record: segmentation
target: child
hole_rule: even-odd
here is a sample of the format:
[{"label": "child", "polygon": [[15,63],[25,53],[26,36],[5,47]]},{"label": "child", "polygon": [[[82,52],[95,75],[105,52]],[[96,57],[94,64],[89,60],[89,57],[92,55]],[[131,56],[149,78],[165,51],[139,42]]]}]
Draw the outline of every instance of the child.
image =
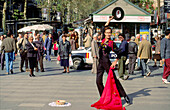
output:
[{"label": "child", "polygon": [[54,43],[53,51],[54,49],[54,56],[57,56],[58,50],[59,45],[58,44],[56,40]]}]

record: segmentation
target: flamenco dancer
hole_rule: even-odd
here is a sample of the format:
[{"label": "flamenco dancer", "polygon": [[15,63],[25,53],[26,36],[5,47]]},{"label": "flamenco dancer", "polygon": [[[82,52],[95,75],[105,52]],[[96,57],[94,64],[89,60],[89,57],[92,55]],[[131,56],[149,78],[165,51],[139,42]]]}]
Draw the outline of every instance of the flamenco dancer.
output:
[{"label": "flamenco dancer", "polygon": [[[104,88],[103,81],[103,77],[104,71],[105,69],[108,74],[110,67],[113,68],[114,68],[117,63],[119,59],[119,54],[118,49],[115,43],[111,40],[111,36],[112,30],[110,27],[108,27],[109,22],[113,19],[113,16],[112,16],[105,25],[104,32],[105,37],[102,41],[101,45],[99,47],[99,64],[97,68],[96,82],[100,96],[102,95]],[[117,79],[115,74],[113,70],[113,74],[117,89],[119,93],[120,97],[124,97],[125,100],[128,105],[130,105],[130,101],[129,98],[126,93],[118,79]],[[118,57],[115,61],[111,63],[109,59],[109,57],[110,51],[114,51],[118,56]]]}]

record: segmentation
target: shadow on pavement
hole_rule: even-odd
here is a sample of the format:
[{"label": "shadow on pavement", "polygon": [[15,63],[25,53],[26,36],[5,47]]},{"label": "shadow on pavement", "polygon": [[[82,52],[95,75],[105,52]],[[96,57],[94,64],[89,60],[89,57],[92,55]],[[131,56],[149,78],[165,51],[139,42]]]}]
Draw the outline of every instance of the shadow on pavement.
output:
[{"label": "shadow on pavement", "polygon": [[[149,93],[153,90],[150,89],[155,88],[166,88],[168,87],[161,86],[159,87],[155,87],[145,88],[133,93],[129,94],[128,95],[132,104],[133,104],[133,99],[139,97],[148,96],[152,95]],[[124,99],[122,102],[122,104],[125,104],[126,103]]]}]

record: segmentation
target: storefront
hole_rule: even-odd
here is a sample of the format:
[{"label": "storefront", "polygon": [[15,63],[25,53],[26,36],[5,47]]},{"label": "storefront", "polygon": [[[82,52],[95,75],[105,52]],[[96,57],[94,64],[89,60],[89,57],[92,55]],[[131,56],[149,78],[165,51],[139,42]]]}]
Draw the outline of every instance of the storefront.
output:
[{"label": "storefront", "polygon": [[[136,34],[147,34],[149,38],[150,32],[150,31],[148,27],[150,27],[151,20],[151,16],[149,13],[137,6],[127,0],[113,0],[113,1],[102,8],[91,14],[92,18],[93,18],[93,22],[97,29],[97,31],[100,31],[100,29],[108,20],[110,15],[111,17],[112,15],[112,11],[115,7],[119,7],[122,8],[125,14],[124,18],[121,20],[119,21],[112,19],[109,25],[113,30],[112,36],[116,38],[119,33],[124,33],[126,37],[127,41],[131,36],[136,36]],[[142,29],[145,28],[147,29]],[[144,30],[146,31],[143,31]]]}]

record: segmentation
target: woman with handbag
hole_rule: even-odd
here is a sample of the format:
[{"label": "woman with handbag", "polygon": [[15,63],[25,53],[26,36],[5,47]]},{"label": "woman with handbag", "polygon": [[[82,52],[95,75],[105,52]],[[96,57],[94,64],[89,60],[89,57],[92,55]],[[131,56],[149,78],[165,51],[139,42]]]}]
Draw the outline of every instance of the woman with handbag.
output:
[{"label": "woman with handbag", "polygon": [[[60,57],[60,65],[63,66],[64,66],[64,70],[63,73],[67,73],[65,72],[69,73],[69,58],[71,55],[71,47],[70,42],[66,40],[67,35],[66,37],[66,35],[62,35],[62,41],[59,43],[58,54]],[[67,70],[66,72],[66,68],[67,66]]]},{"label": "woman with handbag", "polygon": [[155,38],[156,42],[155,53],[153,56],[154,62],[154,66],[152,67],[157,67],[157,63],[156,65],[158,59],[160,62],[160,66],[158,67],[162,67],[162,62],[160,54],[160,37],[156,36]]},{"label": "woman with handbag", "polygon": [[26,45],[27,51],[27,55],[29,62],[30,69],[30,73],[29,76],[31,77],[35,77],[35,75],[33,73],[34,69],[36,66],[37,59],[38,47],[37,49],[35,45],[37,44],[33,43],[33,37],[31,34],[28,39],[29,41]]}]

